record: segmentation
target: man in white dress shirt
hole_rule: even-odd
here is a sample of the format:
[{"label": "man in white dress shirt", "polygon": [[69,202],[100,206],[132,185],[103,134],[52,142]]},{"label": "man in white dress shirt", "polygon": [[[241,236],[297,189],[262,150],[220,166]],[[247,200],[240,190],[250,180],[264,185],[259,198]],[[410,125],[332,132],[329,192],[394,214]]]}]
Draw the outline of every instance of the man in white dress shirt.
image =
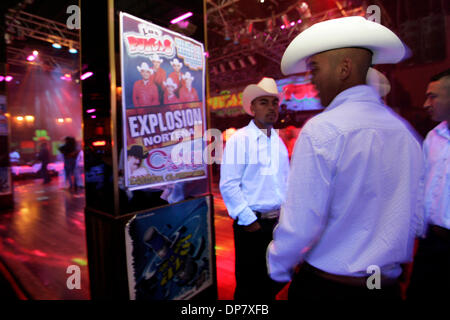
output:
[{"label": "man in white dress shirt", "polygon": [[284,54],[281,65],[283,73],[288,74],[311,71],[312,79],[325,110],[305,124],[294,149],[285,204],[282,208],[280,220],[268,249],[269,272],[272,279],[281,282],[292,281],[289,290],[289,300],[328,299],[401,298],[397,278],[402,274],[401,264],[411,261],[415,234],[421,229],[421,216],[418,210],[419,184],[423,168],[421,146],[402,119],[383,103],[378,93],[366,83],[367,70],[373,64],[398,62],[405,57],[405,47],[396,35],[383,26],[360,17],[347,17],[318,23],[304,31],[291,42]]},{"label": "man in white dress shirt", "polygon": [[247,127],[242,128],[232,135],[227,142],[224,153],[221,167],[220,190],[229,214],[234,220],[235,264],[236,287],[234,296],[235,300],[270,300],[275,298],[277,289],[274,282],[268,277],[265,255],[267,247],[272,238],[273,229],[278,220],[280,207],[285,198],[289,166],[288,151],[273,127],[278,118],[279,110],[279,93],[275,81],[270,78],[264,78],[257,84],[253,84],[246,87],[243,93],[243,109],[254,118]]},{"label": "man in white dress shirt", "polygon": [[449,288],[450,284],[450,68],[431,78],[427,90],[424,106],[430,114],[433,120],[442,122],[427,134],[423,147],[426,169],[424,207],[428,230],[425,238],[419,240],[418,250],[414,260],[413,271],[407,297],[413,300],[417,299],[448,300],[450,296]]}]

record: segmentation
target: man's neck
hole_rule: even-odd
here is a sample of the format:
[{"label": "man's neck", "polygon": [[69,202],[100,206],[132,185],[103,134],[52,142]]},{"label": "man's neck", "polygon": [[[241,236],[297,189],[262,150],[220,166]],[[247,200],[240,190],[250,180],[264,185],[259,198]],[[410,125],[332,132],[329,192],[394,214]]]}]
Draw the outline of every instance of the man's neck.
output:
[{"label": "man's neck", "polygon": [[254,118],[253,120],[256,126],[260,129],[269,137],[271,136],[271,130],[273,127],[274,126],[270,124],[266,124],[261,122]]}]

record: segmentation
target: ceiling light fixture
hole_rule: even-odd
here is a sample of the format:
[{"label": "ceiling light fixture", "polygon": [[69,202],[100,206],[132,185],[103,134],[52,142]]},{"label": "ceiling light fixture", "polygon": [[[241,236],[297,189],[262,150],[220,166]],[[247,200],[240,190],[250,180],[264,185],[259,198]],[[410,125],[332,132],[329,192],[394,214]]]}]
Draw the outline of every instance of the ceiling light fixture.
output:
[{"label": "ceiling light fixture", "polygon": [[170,21],[171,24],[175,24],[192,16],[193,16],[193,13],[192,12],[188,12]]}]

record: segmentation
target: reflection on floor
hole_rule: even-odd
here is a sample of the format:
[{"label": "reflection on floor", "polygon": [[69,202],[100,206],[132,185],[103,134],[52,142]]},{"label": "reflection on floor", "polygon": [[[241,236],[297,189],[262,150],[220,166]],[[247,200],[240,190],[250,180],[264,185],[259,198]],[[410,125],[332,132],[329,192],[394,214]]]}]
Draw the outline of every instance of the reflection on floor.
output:
[{"label": "reflection on floor", "polygon": [[[19,281],[26,293],[30,295],[32,299],[90,299],[86,252],[84,214],[84,193],[71,193],[67,190],[61,189],[58,180],[54,179],[49,185],[43,185],[41,179],[36,180],[24,180],[14,184],[15,209],[8,211],[2,210],[0,217],[0,256],[2,261]],[[81,273],[81,290],[68,290],[66,283],[68,277],[67,268],[72,265],[79,266]]]},{"label": "reflection on floor", "polygon": [[[2,210],[0,214],[0,258],[8,268],[20,282],[26,292],[34,299],[90,299],[85,236],[84,211],[84,195],[83,190],[76,193],[71,193],[66,189],[62,189],[55,178],[50,184],[44,186],[40,180],[27,180],[15,182],[14,188],[15,208],[9,211]],[[228,216],[222,200],[216,192],[214,199],[218,287],[219,299],[224,300],[232,299],[235,284],[234,277],[234,245],[232,233],[232,221]],[[79,266],[81,273],[81,289],[68,290],[66,282],[70,274],[66,274],[67,268],[72,265]]]}]

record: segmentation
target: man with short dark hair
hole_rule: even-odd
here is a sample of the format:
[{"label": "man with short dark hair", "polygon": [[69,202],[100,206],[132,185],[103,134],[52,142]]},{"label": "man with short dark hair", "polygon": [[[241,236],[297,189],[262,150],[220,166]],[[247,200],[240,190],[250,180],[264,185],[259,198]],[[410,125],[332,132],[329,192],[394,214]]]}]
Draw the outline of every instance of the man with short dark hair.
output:
[{"label": "man with short dark hair", "polygon": [[[405,46],[393,32],[379,24],[368,21],[361,17],[347,17],[317,23],[299,34],[290,44],[284,54],[281,65],[284,74],[294,74],[310,70],[315,88],[325,110],[308,121],[303,127],[293,152],[286,201],[281,210],[280,220],[268,249],[269,272],[272,279],[281,282],[292,281],[289,290],[289,300],[301,301],[311,299],[345,299],[349,300],[387,298],[400,299],[400,289],[397,278],[402,274],[402,264],[411,260],[415,234],[420,226],[416,224],[420,182],[423,166],[420,144],[401,119],[383,103],[377,91],[366,84],[367,71],[372,64],[399,62],[405,55]],[[367,281],[375,270],[373,282]]]},{"label": "man with short dark hair", "polygon": [[448,299],[450,282],[450,69],[431,77],[426,93],[424,107],[430,114],[432,119],[441,123],[428,133],[423,145],[425,164],[425,183],[424,206],[427,228],[426,237],[419,240],[419,247],[414,260],[413,271],[407,297],[411,299]]},{"label": "man with short dark hair", "polygon": [[252,84],[246,87],[243,93],[243,109],[254,118],[247,126],[240,129],[228,139],[223,157],[220,176],[220,190],[229,214],[234,220],[235,265],[236,287],[234,296],[235,300],[251,300],[256,301],[273,300],[277,292],[275,284],[268,276],[266,264],[266,247],[272,239],[273,229],[278,220],[280,206],[284,202],[289,166],[289,162],[287,149],[273,127],[278,118],[279,110],[279,93],[274,79],[264,78],[257,84]]}]

